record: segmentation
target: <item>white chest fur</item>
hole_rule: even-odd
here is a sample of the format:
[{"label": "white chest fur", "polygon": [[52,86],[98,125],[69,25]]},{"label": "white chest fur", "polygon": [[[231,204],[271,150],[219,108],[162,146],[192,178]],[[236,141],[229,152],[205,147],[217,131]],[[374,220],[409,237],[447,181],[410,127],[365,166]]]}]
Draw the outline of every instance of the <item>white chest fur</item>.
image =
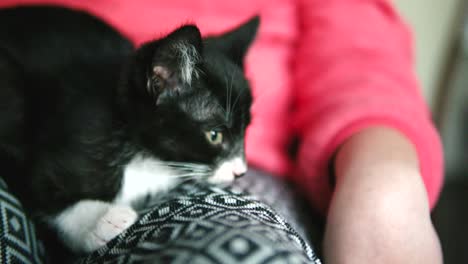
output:
[{"label": "white chest fur", "polygon": [[149,194],[153,194],[159,192],[164,191],[172,187],[177,183],[176,176],[176,172],[163,164],[160,160],[150,157],[145,157],[142,155],[136,155],[125,167],[124,172],[122,186],[115,200],[116,203],[121,204],[130,205],[132,202]]}]

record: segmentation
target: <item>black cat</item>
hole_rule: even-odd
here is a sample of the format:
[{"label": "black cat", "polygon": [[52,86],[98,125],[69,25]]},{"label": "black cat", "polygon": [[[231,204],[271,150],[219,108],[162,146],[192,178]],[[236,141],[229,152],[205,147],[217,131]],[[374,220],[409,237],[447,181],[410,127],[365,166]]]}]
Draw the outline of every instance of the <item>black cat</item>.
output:
[{"label": "black cat", "polygon": [[57,7],[10,7],[0,11],[0,128],[0,163],[4,177],[32,215],[39,217],[55,228],[69,247],[76,251],[88,252],[98,248],[130,226],[138,217],[131,205],[139,200],[165,190],[186,179],[206,180],[213,182],[227,182],[244,174],[247,169],[244,154],[244,134],[250,119],[251,92],[242,70],[243,57],[255,36],[259,21],[256,17],[225,35],[202,39],[198,27],[191,25],[183,26],[163,38],[148,43],[135,50],[129,41],[105,23],[85,13]]}]

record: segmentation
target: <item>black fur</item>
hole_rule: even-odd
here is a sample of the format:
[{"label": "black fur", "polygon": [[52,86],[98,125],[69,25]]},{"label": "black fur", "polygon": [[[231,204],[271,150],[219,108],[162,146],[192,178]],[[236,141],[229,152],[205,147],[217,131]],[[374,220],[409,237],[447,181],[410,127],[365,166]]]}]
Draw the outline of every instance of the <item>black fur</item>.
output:
[{"label": "black fur", "polygon": [[[0,173],[33,214],[53,214],[82,199],[113,200],[120,188],[123,168],[135,153],[143,152],[163,160],[196,162],[213,166],[236,151],[243,149],[244,132],[250,120],[251,93],[242,71],[242,60],[255,34],[258,24],[258,18],[223,36],[203,40],[196,26],[183,26],[164,38],[150,42],[135,50],[130,42],[109,26],[86,13],[55,7],[19,7],[0,10],[0,119]],[[182,59],[177,52],[179,45],[189,45],[196,50],[195,74],[189,83],[184,82],[180,72]],[[205,131],[223,131],[227,140],[220,146],[214,146],[205,139]],[[237,101],[232,115],[226,115],[224,105],[230,95],[232,104]],[[158,65],[167,70],[169,76],[156,76],[153,70]]]}]

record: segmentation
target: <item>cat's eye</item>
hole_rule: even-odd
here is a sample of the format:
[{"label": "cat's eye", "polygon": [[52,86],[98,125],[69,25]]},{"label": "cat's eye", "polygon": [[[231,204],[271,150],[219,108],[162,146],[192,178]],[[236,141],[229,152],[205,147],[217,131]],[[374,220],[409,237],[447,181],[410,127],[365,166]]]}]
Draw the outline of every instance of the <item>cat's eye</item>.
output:
[{"label": "cat's eye", "polygon": [[205,132],[205,135],[209,143],[216,146],[222,144],[223,142],[223,136],[222,132],[217,131],[213,130]]}]

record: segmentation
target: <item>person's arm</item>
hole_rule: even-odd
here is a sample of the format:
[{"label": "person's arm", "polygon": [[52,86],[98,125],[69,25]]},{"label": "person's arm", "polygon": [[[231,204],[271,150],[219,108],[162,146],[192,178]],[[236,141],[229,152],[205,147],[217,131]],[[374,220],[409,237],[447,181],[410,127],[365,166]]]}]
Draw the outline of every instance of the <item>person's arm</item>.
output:
[{"label": "person's arm", "polygon": [[438,239],[430,219],[430,210],[426,192],[419,170],[417,155],[411,143],[397,131],[383,127],[376,127],[367,129],[354,135],[343,144],[336,156],[335,169],[337,183],[328,215],[324,245],[324,254],[326,263],[344,263],[348,264],[357,263],[442,263],[441,251]]},{"label": "person's arm", "polygon": [[[440,248],[429,218],[429,210],[434,206],[441,188],[443,177],[442,151],[439,137],[431,121],[430,113],[420,93],[413,67],[411,34],[391,5],[390,1],[382,0],[351,1],[347,0],[299,0],[300,33],[294,71],[294,82],[296,101],[296,112],[293,117],[300,141],[297,163],[296,181],[305,188],[313,206],[324,214],[328,214],[325,249],[326,263],[349,263],[355,257],[355,261],[367,259],[367,263],[399,263],[391,257],[403,258],[403,263],[419,263],[410,258],[428,257],[435,262],[440,261]],[[336,186],[329,174],[330,163],[336,153]]]}]

